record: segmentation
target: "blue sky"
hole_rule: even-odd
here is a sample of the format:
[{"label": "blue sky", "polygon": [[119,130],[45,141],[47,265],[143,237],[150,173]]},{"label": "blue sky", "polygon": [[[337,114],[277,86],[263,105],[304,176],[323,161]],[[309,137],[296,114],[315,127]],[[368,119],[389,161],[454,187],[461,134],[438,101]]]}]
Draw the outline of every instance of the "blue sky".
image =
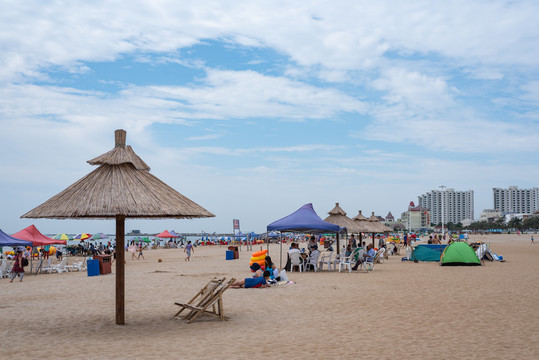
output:
[{"label": "blue sky", "polygon": [[409,1],[313,1],[306,3],[275,1],[132,1],[127,9],[120,1],[18,2],[0,1],[0,196],[0,228],[11,234],[33,223],[44,232],[114,232],[113,221],[19,219],[21,215],[56,194],[94,169],[85,162],[113,148],[113,130],[121,128],[127,130],[127,142],[150,166],[154,175],[215,214],[217,218],[196,220],[128,220],[126,228],[157,232],[167,228],[182,232],[229,232],[234,218],[238,218],[243,231],[263,232],[267,225],[311,201],[321,218],[338,202],[352,217],[359,211],[385,216],[390,210],[397,218],[417,196],[443,185],[459,190],[474,190],[476,219],[483,208],[492,208],[492,188],[516,185],[523,188],[538,187],[539,112],[539,28],[536,23],[539,5],[536,1]]}]

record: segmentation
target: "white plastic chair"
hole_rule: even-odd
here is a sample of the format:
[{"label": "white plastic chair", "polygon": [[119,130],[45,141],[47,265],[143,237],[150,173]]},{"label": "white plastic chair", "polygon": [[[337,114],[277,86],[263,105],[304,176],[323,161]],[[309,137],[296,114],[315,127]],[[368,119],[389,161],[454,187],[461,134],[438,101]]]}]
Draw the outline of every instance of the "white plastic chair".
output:
[{"label": "white plastic chair", "polygon": [[373,270],[375,265],[378,261],[380,259],[380,255],[384,252],[381,251],[378,251],[372,259],[373,260],[367,260],[361,263],[361,266],[367,271],[371,271]]},{"label": "white plastic chair", "polygon": [[299,272],[302,272],[303,270],[303,260],[300,253],[298,252],[294,252],[289,254],[291,266],[290,267],[290,272],[293,272],[294,267],[296,266],[299,268]]},{"label": "white plastic chair", "polygon": [[349,272],[351,273],[353,264],[352,266],[353,259],[352,255],[348,256],[346,256],[342,255],[339,262],[338,267],[339,265],[339,272],[341,272],[344,268],[348,268]]},{"label": "white plastic chair", "polygon": [[82,261],[74,263],[71,265],[66,265],[66,267],[68,270],[75,271],[75,270],[80,271],[85,271],[86,269],[86,256]]},{"label": "white plastic chair", "polygon": [[[51,273],[53,269],[52,260],[52,259],[50,256],[47,261],[47,264],[41,268],[41,272],[45,272]],[[42,259],[41,261],[43,261]]]},{"label": "white plastic chair", "polygon": [[8,263],[6,259],[1,259],[2,263],[0,265],[0,278],[9,277],[10,268],[8,267]]},{"label": "white plastic chair", "polygon": [[323,270],[323,265],[326,264],[328,265],[328,270],[331,271],[333,266],[334,270],[335,269],[333,261],[333,255],[334,251],[330,251],[328,255],[327,253],[323,255],[322,256],[319,263],[319,270]]},{"label": "white plastic chair", "polygon": [[318,260],[320,256],[320,251],[314,251],[316,252],[312,252],[308,259],[306,263],[307,268],[305,269],[310,269],[311,265],[316,273],[318,270]]}]

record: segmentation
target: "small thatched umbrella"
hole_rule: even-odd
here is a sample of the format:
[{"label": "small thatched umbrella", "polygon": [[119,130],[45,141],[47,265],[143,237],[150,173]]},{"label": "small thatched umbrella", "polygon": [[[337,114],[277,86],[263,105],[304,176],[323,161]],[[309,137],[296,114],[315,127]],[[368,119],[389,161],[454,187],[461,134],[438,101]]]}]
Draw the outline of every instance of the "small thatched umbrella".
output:
[{"label": "small thatched umbrella", "polygon": [[373,211],[371,216],[368,220],[376,231],[372,233],[372,237],[373,245],[374,248],[375,232],[378,233],[390,232],[392,230],[383,224],[381,223],[380,223],[379,219],[374,215]]},{"label": "small thatched umbrella", "polygon": [[[354,233],[358,231],[358,227],[356,223],[346,215],[347,213],[340,207],[339,203],[336,203],[334,208],[328,212],[329,215],[324,221],[335,224],[342,228],[346,228],[348,233]],[[338,232],[336,236],[337,244],[337,254],[339,254],[339,236]]]},{"label": "small thatched umbrella", "polygon": [[150,168],[141,158],[137,156],[130,146],[126,146],[126,132],[122,130],[115,130],[115,148],[108,152],[94,159],[87,161],[92,165],[101,165],[96,169],[47,201],[22,216],[24,218],[48,218],[61,219],[74,218],[78,219],[89,218],[107,219],[114,218],[116,222],[116,324],[124,325],[125,285],[124,280],[125,218],[132,218],[191,218],[214,217],[214,215],[170,187],[149,172]]},{"label": "small thatched umbrella", "polygon": [[359,240],[361,245],[362,243],[362,233],[368,233],[375,232],[378,230],[377,229],[373,223],[369,221],[370,220],[363,215],[361,210],[359,210],[357,215],[353,218],[353,220],[359,233]]}]

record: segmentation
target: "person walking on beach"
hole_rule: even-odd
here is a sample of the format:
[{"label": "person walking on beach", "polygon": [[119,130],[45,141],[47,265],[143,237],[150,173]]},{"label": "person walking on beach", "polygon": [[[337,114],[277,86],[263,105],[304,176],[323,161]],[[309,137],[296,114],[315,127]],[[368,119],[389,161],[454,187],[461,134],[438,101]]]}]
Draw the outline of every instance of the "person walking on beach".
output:
[{"label": "person walking on beach", "polygon": [[191,251],[195,252],[192,244],[190,240],[183,251],[187,254],[187,258],[186,256],[185,261],[190,261]]},{"label": "person walking on beach", "polygon": [[533,234],[531,237],[531,244],[535,244]]},{"label": "person walking on beach", "polygon": [[139,253],[137,259],[140,259],[141,255],[144,261],[145,259],[143,253],[143,247],[142,243],[143,242],[139,243]]},{"label": "person walking on beach", "polygon": [[23,259],[23,255],[21,251],[19,250],[18,249],[15,258],[13,267],[11,271],[11,278],[10,283],[12,283],[14,279],[15,279],[17,275],[20,276],[20,282],[24,281],[23,280],[24,274]]}]

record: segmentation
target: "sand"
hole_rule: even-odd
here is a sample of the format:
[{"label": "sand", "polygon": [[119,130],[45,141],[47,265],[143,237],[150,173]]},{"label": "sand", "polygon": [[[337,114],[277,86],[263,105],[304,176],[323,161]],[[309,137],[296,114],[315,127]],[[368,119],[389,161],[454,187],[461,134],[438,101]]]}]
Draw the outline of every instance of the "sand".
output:
[{"label": "sand", "polygon": [[[361,358],[394,359],[446,359],[453,358],[526,359],[539,358],[539,318],[537,307],[539,296],[539,245],[530,245],[528,235],[492,235],[482,237],[473,235],[471,240],[482,239],[490,243],[493,250],[508,260],[504,263],[488,262],[482,267],[442,267],[437,263],[401,262],[400,256],[394,256],[370,272],[349,272],[290,273],[289,278],[296,283],[263,289],[229,289],[224,295],[225,321],[206,315],[191,324],[171,317],[177,310],[174,301],[187,301],[214,276],[242,278],[249,276],[248,265],[250,253],[243,248],[239,260],[225,261],[225,247],[197,247],[190,262],[185,262],[183,249],[162,249],[145,251],[145,260],[131,260],[127,253],[126,276],[126,326],[115,326],[115,275],[89,277],[83,272],[26,276],[23,283],[0,279],[0,311],[1,357],[7,359],[125,359],[201,359],[306,358],[345,359]],[[269,252],[279,264],[279,246],[272,245]]]}]

